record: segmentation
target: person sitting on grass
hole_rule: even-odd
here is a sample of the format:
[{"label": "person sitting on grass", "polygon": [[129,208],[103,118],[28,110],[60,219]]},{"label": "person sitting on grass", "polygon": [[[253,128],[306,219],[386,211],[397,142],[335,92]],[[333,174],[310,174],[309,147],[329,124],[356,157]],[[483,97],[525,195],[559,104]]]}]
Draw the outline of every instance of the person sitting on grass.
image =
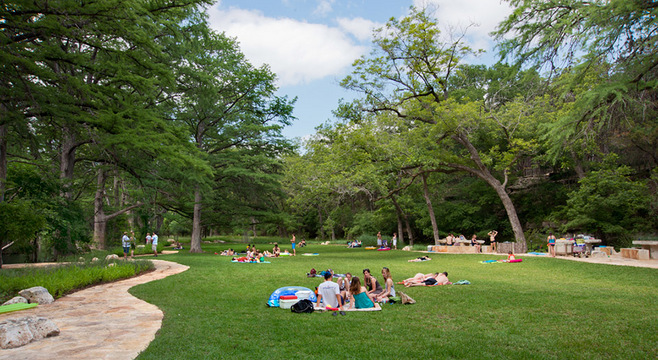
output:
[{"label": "person sitting on grass", "polygon": [[514,260],[516,259],[515,256],[512,251],[509,251],[508,254],[508,259],[498,260],[498,262],[504,262],[506,263],[511,261],[509,260]]},{"label": "person sitting on grass", "polygon": [[365,286],[366,284],[368,294],[374,297],[378,295],[383,292],[383,289],[376,278],[372,276],[369,269],[364,269],[363,271]]},{"label": "person sitting on grass", "polygon": [[[346,272],[345,277],[339,278],[338,283],[341,291],[341,295],[343,299],[348,299],[350,294],[350,289],[352,278],[353,278],[351,272]],[[341,284],[342,281],[342,286]]]},{"label": "person sitting on grass", "polygon": [[415,259],[408,260],[408,262],[419,262],[433,260],[428,256],[422,256]]},{"label": "person sitting on grass", "polygon": [[225,256],[231,256],[235,255],[235,253],[233,249],[229,249],[222,251],[220,254],[220,255]]},{"label": "person sitting on grass", "polygon": [[341,296],[338,284],[332,281],[333,277],[332,273],[328,271],[324,273],[324,282],[319,285],[317,289],[318,293],[317,296],[316,307],[320,307],[320,302],[323,300],[325,307],[338,308],[341,310],[342,315],[344,315],[343,311],[343,300]]},{"label": "person sitting on grass", "polygon": [[382,271],[382,275],[385,281],[385,286],[383,292],[375,296],[375,302],[386,302],[390,299],[388,298],[396,296],[394,285],[390,271],[387,267],[383,267]]},{"label": "person sitting on grass", "polygon": [[349,290],[350,305],[349,309],[360,309],[375,308],[375,302],[373,298],[367,293],[367,289],[363,286],[361,284],[359,277],[354,276],[352,280]]},{"label": "person sitting on grass", "polygon": [[274,245],[274,247],[272,251],[273,255],[276,257],[280,256],[281,252],[281,250],[278,246],[278,243],[275,242]]}]

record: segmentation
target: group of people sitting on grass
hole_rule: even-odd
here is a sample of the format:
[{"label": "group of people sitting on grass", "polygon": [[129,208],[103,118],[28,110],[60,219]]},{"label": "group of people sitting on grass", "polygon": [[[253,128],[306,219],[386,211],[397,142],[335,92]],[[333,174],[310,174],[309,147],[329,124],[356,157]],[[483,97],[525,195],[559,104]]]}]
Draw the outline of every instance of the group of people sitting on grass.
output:
[{"label": "group of people sitting on grass", "polygon": [[[360,309],[379,308],[379,303],[385,303],[396,297],[395,285],[388,267],[383,267],[381,273],[384,280],[383,286],[379,283],[378,279],[373,276],[368,268],[363,269],[363,280],[357,276],[353,276],[349,272],[339,277],[337,282],[332,281],[335,274],[331,269],[322,272],[325,281],[317,287],[317,301],[316,306],[320,308],[320,301],[324,302],[326,308],[338,309],[342,312],[345,308],[350,309]],[[447,272],[442,273],[424,274],[418,274],[412,278],[410,278],[398,283],[408,287],[413,286],[444,285],[450,283],[447,277]]]},{"label": "group of people sitting on grass", "polygon": [[[267,258],[278,257],[282,255],[291,255],[287,250],[281,250],[276,242],[271,252],[267,250],[261,251],[260,249],[256,249],[254,245],[247,245],[246,249],[244,253],[238,253],[231,249],[226,250],[222,251],[220,255],[227,256],[234,256],[231,261],[246,262],[263,262]],[[235,257],[235,255],[245,255],[243,256]]]},{"label": "group of people sitting on grass", "polygon": [[359,240],[355,240],[353,241],[349,241],[347,242],[348,248],[352,248],[361,247],[362,245],[361,241]]}]

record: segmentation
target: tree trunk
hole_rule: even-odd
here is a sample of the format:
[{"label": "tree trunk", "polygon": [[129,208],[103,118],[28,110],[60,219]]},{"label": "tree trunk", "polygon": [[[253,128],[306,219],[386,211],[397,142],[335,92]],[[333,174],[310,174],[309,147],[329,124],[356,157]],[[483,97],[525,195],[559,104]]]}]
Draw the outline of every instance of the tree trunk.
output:
[{"label": "tree trunk", "polygon": [[190,252],[193,253],[202,253],[201,242],[201,206],[202,196],[201,191],[199,185],[195,189],[195,200],[193,214],[193,226],[191,239]]},{"label": "tree trunk", "polygon": [[397,202],[394,196],[391,196],[391,200],[396,210],[396,217],[398,225],[397,227],[398,229],[397,235],[398,239],[398,243],[402,246],[404,243],[404,237],[403,233],[404,229],[402,220],[403,216],[402,210],[398,203]]},{"label": "tree trunk", "polygon": [[432,205],[428,188],[426,179],[426,175],[424,172],[421,176],[423,184],[423,195],[425,199],[429,214],[432,226],[435,245],[439,245],[439,236],[438,227],[436,221],[435,216]]},{"label": "tree trunk", "polygon": [[324,242],[324,228],[322,212],[321,208],[318,205],[318,212],[320,228],[320,237]]},{"label": "tree trunk", "polygon": [[73,181],[75,158],[76,145],[75,142],[76,140],[75,135],[69,127],[65,125],[62,129],[62,146],[60,156],[60,179],[63,180],[63,195],[65,199],[70,200],[72,196],[71,187]]},{"label": "tree trunk", "polygon": [[[4,201],[5,190],[6,188],[7,166],[7,146],[8,138],[7,140],[8,132],[8,124],[0,124],[0,203]],[[1,259],[0,260],[0,266],[1,264]],[[0,257],[1,258],[1,253]]]},{"label": "tree trunk", "polygon": [[103,206],[104,194],[104,186],[106,179],[106,175],[105,170],[99,167],[97,179],[97,188],[94,200],[94,230],[92,247],[98,249],[107,249],[106,238],[106,230],[108,221],[135,208],[144,205],[140,202],[136,203],[109,215],[105,215]]},{"label": "tree trunk", "polygon": [[522,249],[524,253],[527,249],[526,241],[521,223],[519,219],[513,203],[506,191],[507,177],[507,172],[505,172],[505,181],[501,184],[499,180],[494,177],[489,170],[483,163],[477,150],[470,141],[465,134],[460,133],[453,136],[454,139],[466,147],[470,154],[471,159],[475,162],[476,168],[471,167],[459,164],[447,164],[451,167],[469,172],[479,177],[485,181],[495,190],[504,206],[513,231],[515,235],[515,241],[517,244],[517,249]]}]

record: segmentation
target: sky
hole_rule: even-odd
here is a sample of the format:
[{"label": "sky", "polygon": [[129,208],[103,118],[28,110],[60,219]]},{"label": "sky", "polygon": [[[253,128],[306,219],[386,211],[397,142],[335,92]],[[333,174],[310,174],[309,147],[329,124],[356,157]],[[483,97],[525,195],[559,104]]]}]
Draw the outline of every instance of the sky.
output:
[{"label": "sky", "polygon": [[340,87],[339,82],[351,72],[352,63],[362,56],[369,54],[372,48],[371,40],[372,30],[383,25],[392,17],[400,18],[408,14],[410,6],[434,8],[440,26],[446,33],[452,29],[466,29],[466,43],[473,48],[485,50],[485,54],[478,58],[465,59],[471,64],[492,64],[495,58],[494,44],[489,34],[511,11],[507,3],[500,0],[219,0],[207,9],[211,28],[238,40],[241,50],[256,68],[266,63],[277,76],[278,96],[297,97],[294,113],[297,120],[283,130],[283,135],[289,138],[305,138],[315,133],[315,127],[334,119],[332,111],[337,108],[340,99],[351,100],[360,95]]}]

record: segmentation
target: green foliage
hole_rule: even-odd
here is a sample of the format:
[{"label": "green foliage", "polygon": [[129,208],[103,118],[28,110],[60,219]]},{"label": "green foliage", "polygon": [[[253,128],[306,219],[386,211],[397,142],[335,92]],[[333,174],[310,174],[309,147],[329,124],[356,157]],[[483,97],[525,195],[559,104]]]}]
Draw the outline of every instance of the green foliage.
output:
[{"label": "green foliage", "polygon": [[656,227],[655,216],[651,216],[650,203],[651,198],[645,181],[634,181],[629,176],[631,169],[626,166],[614,166],[589,172],[585,178],[580,181],[578,190],[571,192],[563,213],[567,223],[562,227],[564,231],[573,231],[590,232],[607,240],[609,245],[615,245],[617,241],[628,240],[633,233],[640,232],[645,232]]},{"label": "green foliage", "polygon": [[131,277],[155,268],[151,261],[138,261],[129,262],[119,261],[102,261],[64,264],[45,267],[29,267],[13,269],[3,269],[0,273],[0,303],[18,295],[20,290],[35,286],[44,286],[55,299],[59,298],[71,292],[90,286]]}]

